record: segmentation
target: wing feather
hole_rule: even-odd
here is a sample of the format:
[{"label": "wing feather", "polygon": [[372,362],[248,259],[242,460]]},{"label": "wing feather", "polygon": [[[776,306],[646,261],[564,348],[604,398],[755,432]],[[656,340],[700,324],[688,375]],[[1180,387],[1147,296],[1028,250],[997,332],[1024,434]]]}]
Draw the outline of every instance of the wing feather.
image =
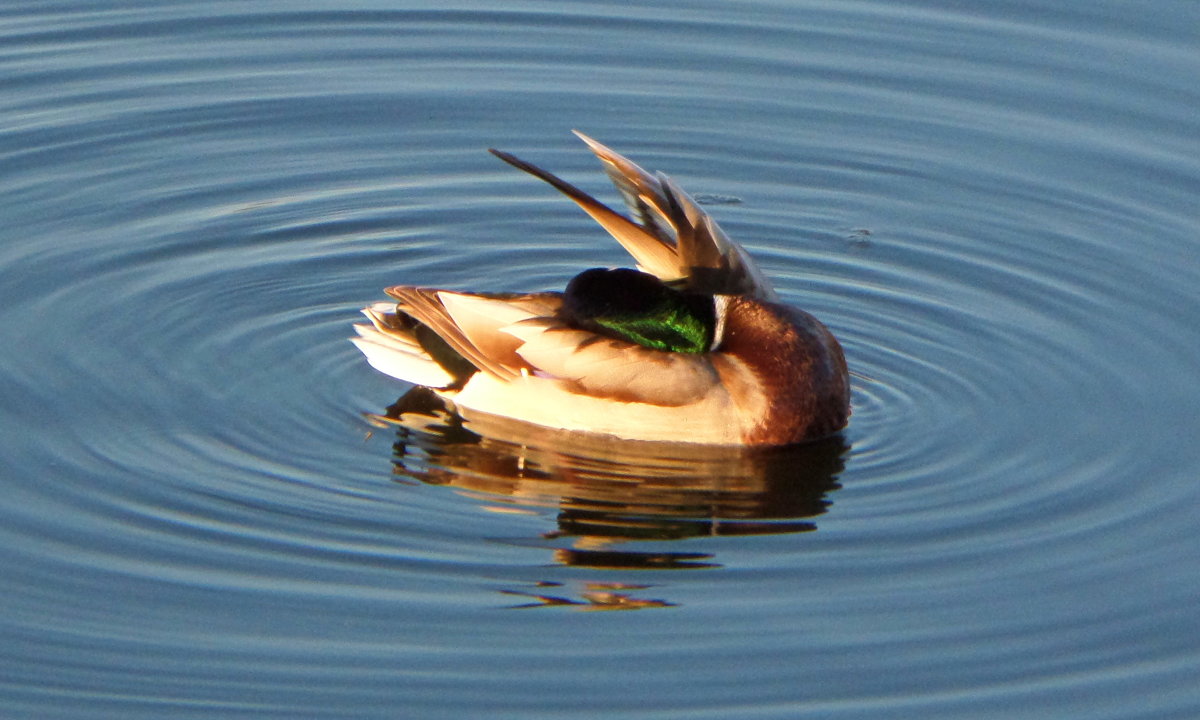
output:
[{"label": "wing feather", "polygon": [[436,295],[456,327],[477,354],[511,373],[516,374],[522,369],[529,369],[526,361],[516,352],[521,341],[509,333],[501,332],[501,329],[514,323],[554,312],[557,308],[554,303],[523,304],[494,297],[437,290]]},{"label": "wing feather", "polygon": [[555,377],[576,384],[584,393],[631,402],[638,402],[666,406],[679,406],[698,402],[719,387],[719,378],[707,356],[658,351],[621,340],[599,336],[593,333],[568,327],[550,317],[514,323],[503,330],[522,341],[517,351],[533,368],[538,375]]},{"label": "wing feather", "polygon": [[665,281],[681,279],[682,275],[674,247],[650,231],[611,209],[575,186],[540,168],[503,151],[490,149],[491,153],[508,163],[550,184],[575,202],[596,221],[633,256],[641,268]]},{"label": "wing feather", "polygon": [[669,202],[658,179],[613,150],[577,130],[572,130],[574,134],[586,143],[601,161],[603,169],[621,194],[627,205],[644,228],[656,235],[665,244],[674,246],[676,242],[676,229],[667,213]]},{"label": "wing feather", "polygon": [[545,181],[572,199],[624,246],[641,268],[666,282],[675,282],[692,291],[716,294],[739,294],[770,301],[777,299],[772,287],[745,251],[728,237],[705,211],[673,181],[661,173],[652,175],[619,153],[578,131],[574,131],[599,158],[605,171],[620,193],[636,219],[632,220],[616,212],[575,186],[536,166],[499,150],[491,149],[493,154],[512,165]]},{"label": "wing feather", "polygon": [[744,295],[767,301],[776,301],[777,297],[769,282],[743,248],[731,240],[713,219],[677,184],[665,174],[659,173],[658,177],[668,201],[667,214],[677,231],[677,248],[680,263],[689,278],[689,289],[715,294]]}]

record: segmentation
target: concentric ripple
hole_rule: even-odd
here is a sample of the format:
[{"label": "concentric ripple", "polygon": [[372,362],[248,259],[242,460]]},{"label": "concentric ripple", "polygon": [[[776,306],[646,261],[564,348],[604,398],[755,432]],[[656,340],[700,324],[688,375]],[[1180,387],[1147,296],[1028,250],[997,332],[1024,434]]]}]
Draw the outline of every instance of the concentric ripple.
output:
[{"label": "concentric ripple", "polygon": [[[1012,2],[967,10],[936,3],[746,3],[410,6],[112,2],[104,8],[67,1],[0,9],[0,284],[0,331],[9,346],[0,356],[0,568],[0,706],[14,717],[568,717],[587,711],[627,717],[1191,717],[1199,713],[1196,503],[1200,264],[1195,259],[1200,168],[1195,10],[1177,3],[1051,7]],[[617,198],[572,126],[679,181],[756,257],[786,300],[817,314],[842,341],[853,372],[853,418],[841,437],[810,447],[742,453],[595,444],[507,427],[469,427],[368,367],[347,340],[358,310],[396,282],[481,290],[556,290],[583,268],[628,263],[621,250],[565,199],[486,154],[489,145],[512,151],[615,203]]]}]

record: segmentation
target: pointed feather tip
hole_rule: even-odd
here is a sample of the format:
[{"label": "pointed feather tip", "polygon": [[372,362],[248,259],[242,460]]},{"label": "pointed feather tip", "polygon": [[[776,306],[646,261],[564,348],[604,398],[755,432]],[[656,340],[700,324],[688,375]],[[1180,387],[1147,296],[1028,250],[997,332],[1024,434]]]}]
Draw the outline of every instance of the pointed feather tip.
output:
[{"label": "pointed feather tip", "polygon": [[513,166],[528,172],[532,172],[529,168],[529,164],[512,154],[496,148],[488,148],[488,152],[505,162]]},{"label": "pointed feather tip", "polygon": [[628,159],[602,143],[579,131],[573,129],[572,132],[588,145],[589,149],[603,162],[618,168],[624,174],[634,171],[644,174],[644,170]]},{"label": "pointed feather tip", "polygon": [[573,129],[570,131],[594,150],[598,148],[608,149],[605,146],[581,131],[577,129]]}]

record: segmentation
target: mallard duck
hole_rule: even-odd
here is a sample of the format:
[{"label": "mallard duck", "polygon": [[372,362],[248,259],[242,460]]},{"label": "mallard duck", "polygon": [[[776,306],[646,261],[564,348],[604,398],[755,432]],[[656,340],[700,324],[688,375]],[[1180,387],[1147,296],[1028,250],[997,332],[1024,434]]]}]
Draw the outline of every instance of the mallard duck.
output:
[{"label": "mallard duck", "polygon": [[564,180],[507,153],[492,149],[493,155],[559,189],[596,220],[634,257],[638,269],[591,268],[574,277],[562,292],[476,293],[402,285],[384,290],[395,301],[376,303],[362,310],[371,323],[357,325],[355,342],[373,367],[390,376],[429,388],[452,404],[467,421],[477,412],[561,430],[605,434],[631,440],[733,445],[784,445],[830,436],[844,427],[850,414],[848,370],[840,344],[814,316],[779,302],[775,292],[743,249],[729,239],[712,218],[665,174],[653,175],[593,139],[576,132],[599,158],[630,209],[632,217],[621,215]]}]

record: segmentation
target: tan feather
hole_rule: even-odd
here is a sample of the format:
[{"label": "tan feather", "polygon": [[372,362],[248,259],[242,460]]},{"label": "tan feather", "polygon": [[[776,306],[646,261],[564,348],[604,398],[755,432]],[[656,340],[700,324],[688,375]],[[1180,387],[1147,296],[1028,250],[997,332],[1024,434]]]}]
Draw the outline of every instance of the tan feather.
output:
[{"label": "tan feather", "polygon": [[666,352],[643,347],[626,341],[598,336],[591,332],[570,328],[554,320],[540,319],[510,325],[503,330],[524,342],[516,351],[534,367],[536,373],[570,381],[587,394],[621,400],[667,406],[678,406],[696,402],[720,387],[718,377],[707,356]]},{"label": "tan feather", "polygon": [[675,247],[677,230],[671,222],[668,212],[670,206],[658,179],[610,148],[577,130],[572,130],[574,134],[586,143],[601,161],[603,169],[622,195],[626,203],[643,227],[658,237],[663,243]]},{"label": "tan feather", "polygon": [[554,312],[562,301],[552,302],[548,301],[534,302],[526,298],[516,301],[476,294],[437,291],[436,295],[456,326],[476,353],[503,368],[507,374],[515,376],[523,369],[529,370],[527,362],[516,352],[521,341],[509,333],[501,332],[501,329],[514,323]]},{"label": "tan feather", "polygon": [[613,210],[583,191],[549,172],[505,152],[490,148],[493,154],[512,165],[550,184],[575,202],[596,221],[634,257],[641,268],[665,281],[675,280],[683,278],[674,247],[660,239],[657,235]]},{"label": "tan feather", "polygon": [[398,308],[431,329],[456,352],[477,368],[504,378],[511,378],[519,374],[517,370],[510,368],[480,352],[456,323],[437,295],[439,291],[435,289],[406,286],[396,286],[385,289],[385,292],[398,300]]},{"label": "tan feather", "polygon": [[777,298],[770,284],[745,252],[728,238],[713,219],[671,179],[661,173],[652,175],[620,154],[578,131],[574,131],[600,159],[606,172],[641,223],[635,222],[616,212],[586,193],[549,172],[507,153],[491,149],[496,156],[552,185],[576,202],[631,253],[641,268],[667,282],[679,282],[689,290],[717,294],[741,294],[772,302]]},{"label": "tan feather", "polygon": [[732,242],[712,217],[705,212],[688,194],[666,175],[659,173],[658,177],[669,205],[667,212],[677,232],[677,250],[682,271],[689,277],[687,286],[694,291],[716,294],[743,295],[773,302],[778,298],[769,282],[741,247]]}]

